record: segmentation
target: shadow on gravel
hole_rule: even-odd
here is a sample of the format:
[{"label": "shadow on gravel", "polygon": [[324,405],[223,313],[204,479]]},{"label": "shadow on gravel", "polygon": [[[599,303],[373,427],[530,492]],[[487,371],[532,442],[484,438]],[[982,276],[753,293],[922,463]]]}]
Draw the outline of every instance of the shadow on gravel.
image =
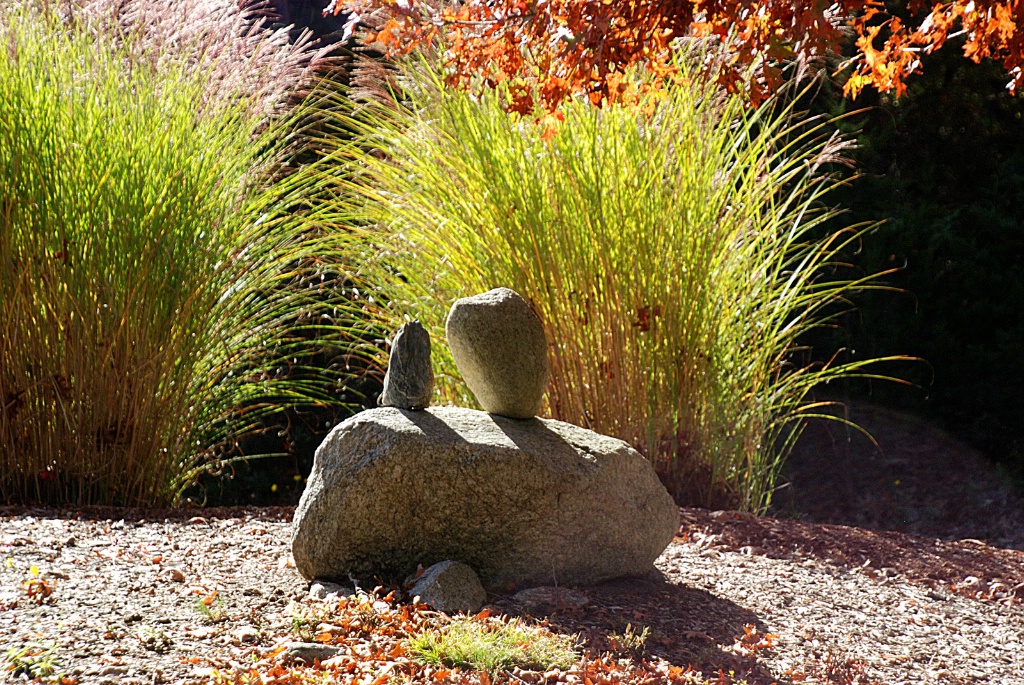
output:
[{"label": "shadow on gravel", "polygon": [[[567,634],[578,634],[585,639],[587,649],[596,654],[611,652],[625,658],[635,659],[657,657],[683,668],[690,666],[709,677],[722,672],[735,674],[736,679],[745,678],[750,685],[790,685],[790,681],[773,674],[757,657],[757,652],[766,647],[754,647],[768,632],[768,628],[754,612],[698,588],[673,584],[658,572],[652,572],[648,577],[615,580],[582,589],[590,601],[583,607],[540,605],[526,611],[507,598],[494,603],[495,607],[511,616],[524,616],[547,621],[552,630]],[[718,645],[732,645],[744,639],[754,649],[727,650]]]}]

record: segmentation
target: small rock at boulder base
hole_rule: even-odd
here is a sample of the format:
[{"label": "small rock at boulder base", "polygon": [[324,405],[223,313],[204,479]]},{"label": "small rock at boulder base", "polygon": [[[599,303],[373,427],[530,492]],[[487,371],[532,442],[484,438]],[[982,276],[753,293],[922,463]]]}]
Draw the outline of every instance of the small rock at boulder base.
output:
[{"label": "small rock at boulder base", "polygon": [[513,418],[532,418],[540,408],[548,377],[547,344],[542,323],[524,299],[516,292],[507,288],[497,288],[482,294],[457,300],[452,307],[446,322],[446,334],[455,363],[480,405],[485,411]]},{"label": "small rock at boulder base", "polygon": [[434,387],[434,377],[431,364],[431,344],[429,334],[419,321],[412,321],[401,326],[397,332],[392,343],[387,371],[385,376],[382,393],[378,401],[378,405],[406,409],[420,409],[429,406]]},{"label": "small rock at boulder base", "polygon": [[533,611],[542,610],[574,609],[582,607],[589,603],[589,598],[582,593],[572,589],[563,587],[541,586],[520,591],[510,598],[512,602],[519,605],[525,609]]},{"label": "small rock at boulder base", "polygon": [[345,597],[354,595],[354,590],[339,584],[327,581],[318,580],[314,580],[310,587],[307,598],[315,600],[332,601]]},{"label": "small rock at boulder base", "polygon": [[342,648],[320,643],[292,642],[286,644],[285,650],[282,656],[284,661],[301,661],[311,666],[316,661],[323,662],[343,652]]},{"label": "small rock at boulder base", "polygon": [[485,591],[501,593],[541,585],[585,585],[616,577],[646,574],[679,528],[679,511],[648,461],[626,443],[570,424],[546,419],[516,420],[467,408],[431,407],[421,412],[383,407],[362,412],[336,426],[317,450],[311,475],[293,519],[292,550],[297,570],[308,579],[403,578],[418,566],[457,559],[477,572]]},{"label": "small rock at boulder base", "polygon": [[233,630],[230,635],[231,642],[237,644],[257,642],[259,638],[259,630],[255,627],[246,625]]},{"label": "small rock at boulder base", "polygon": [[467,565],[456,561],[448,560],[430,566],[415,583],[410,591],[410,595],[419,597],[421,601],[429,605],[436,610],[448,613],[474,613],[480,610],[486,600],[486,593],[475,571]]}]

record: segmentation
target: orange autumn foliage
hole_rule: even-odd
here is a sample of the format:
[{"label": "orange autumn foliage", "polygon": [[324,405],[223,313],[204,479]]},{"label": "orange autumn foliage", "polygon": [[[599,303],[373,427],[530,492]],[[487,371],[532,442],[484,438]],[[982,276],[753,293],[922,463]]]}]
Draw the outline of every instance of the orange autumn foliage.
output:
[{"label": "orange autumn foliage", "polygon": [[889,14],[879,0],[583,0],[334,0],[327,11],[346,12],[376,29],[367,39],[389,55],[404,54],[442,38],[452,84],[464,86],[475,80],[490,85],[505,83],[510,89],[513,110],[527,111],[538,103],[551,112],[569,95],[584,95],[596,104],[627,98],[636,86],[624,77],[629,68],[639,64],[656,77],[674,75],[671,43],[685,36],[717,36],[729,52],[725,65],[713,68],[719,79],[728,89],[746,89],[754,103],[768,96],[780,82],[782,61],[792,58],[817,60],[838,45],[844,30],[855,34],[856,54],[842,65],[851,71],[845,90],[853,96],[866,87],[903,94],[906,77],[921,68],[920,55],[939,48],[952,36],[965,35],[964,55],[976,62],[988,57],[1002,61],[1011,78],[1009,88],[1014,91],[1024,83],[1024,0],[959,0],[928,5],[922,0],[907,0],[906,9],[916,19],[909,23]]}]

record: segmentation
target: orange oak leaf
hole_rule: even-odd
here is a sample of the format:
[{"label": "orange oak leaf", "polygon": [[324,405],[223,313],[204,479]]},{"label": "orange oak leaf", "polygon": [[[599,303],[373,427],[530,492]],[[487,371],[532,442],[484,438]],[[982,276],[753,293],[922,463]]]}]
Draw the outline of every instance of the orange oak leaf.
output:
[{"label": "orange oak leaf", "polygon": [[[854,33],[856,53],[845,62],[846,92],[855,97],[865,86],[902,94],[907,77],[921,69],[920,55],[942,48],[953,34],[965,36],[964,55],[973,60],[990,57],[1001,61],[1010,75],[1009,88],[1014,91],[1024,83],[1024,14],[1019,0],[958,0],[936,3],[907,0],[903,19],[891,14],[882,0],[700,0],[465,0],[456,3],[449,0],[335,0],[327,11],[354,11],[376,23],[368,37],[390,55],[401,55],[422,46],[442,47],[450,84],[462,87],[510,82],[519,84],[508,105],[511,110],[528,113],[537,105],[554,112],[569,97],[582,96],[599,107],[633,97],[633,91],[662,88],[677,73],[672,50],[676,41],[692,36],[716,37],[731,55],[716,72],[720,84],[732,91],[743,91],[755,103],[770,94],[781,81],[780,60],[818,60],[828,54],[837,54],[847,27]],[[642,67],[648,76],[627,88],[622,78],[634,67]]]}]

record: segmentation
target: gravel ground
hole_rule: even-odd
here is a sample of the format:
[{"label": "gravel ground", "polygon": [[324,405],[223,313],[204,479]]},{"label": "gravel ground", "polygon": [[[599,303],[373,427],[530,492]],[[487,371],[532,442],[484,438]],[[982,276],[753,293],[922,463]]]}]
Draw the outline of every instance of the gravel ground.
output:
[{"label": "gravel ground", "polygon": [[775,674],[798,674],[811,669],[816,661],[857,661],[871,678],[892,685],[916,683],[989,683],[1007,685],[1024,684],[1024,614],[1018,606],[1010,607],[973,600],[888,577],[873,578],[861,570],[836,568],[811,559],[800,562],[744,555],[736,552],[702,552],[691,544],[671,547],[658,563],[671,584],[702,589],[715,597],[726,598],[756,615],[767,631],[778,635],[777,648],[763,662]]},{"label": "gravel ground", "polygon": [[[305,598],[306,585],[290,565],[287,544],[290,523],[249,517],[221,519],[195,517],[185,521],[80,521],[28,516],[4,519],[0,550],[6,561],[0,572],[0,642],[6,650],[31,644],[56,646],[55,655],[63,670],[84,682],[129,683],[180,682],[196,676],[205,667],[245,659],[267,641],[263,636],[291,627],[290,603]],[[23,583],[33,582],[32,566],[39,568],[38,580],[52,585],[52,595],[40,603],[29,599]],[[216,592],[209,605],[201,603]]]},{"label": "gravel ground", "polygon": [[[551,607],[531,610],[557,630],[582,634],[596,650],[624,631],[648,628],[647,656],[708,671],[744,669],[752,682],[994,683],[1013,685],[1024,683],[1024,612],[1011,596],[1002,602],[962,597],[934,584],[913,582],[896,570],[833,564],[808,554],[784,558],[732,547],[720,536],[706,534],[694,510],[684,510],[682,533],[658,561],[659,575],[582,589],[591,602],[582,608]],[[50,658],[58,670],[81,683],[210,683],[212,669],[242,671],[294,636],[295,622],[317,604],[289,561],[287,511],[248,511],[173,518],[76,520],[56,512],[0,512],[0,644],[5,652],[32,646],[54,649]],[[744,649],[743,632],[772,636],[773,648]],[[523,611],[494,596],[495,608],[512,613]],[[837,527],[820,526],[818,538],[837,535]],[[14,674],[8,657],[6,677],[19,680]]]}]

